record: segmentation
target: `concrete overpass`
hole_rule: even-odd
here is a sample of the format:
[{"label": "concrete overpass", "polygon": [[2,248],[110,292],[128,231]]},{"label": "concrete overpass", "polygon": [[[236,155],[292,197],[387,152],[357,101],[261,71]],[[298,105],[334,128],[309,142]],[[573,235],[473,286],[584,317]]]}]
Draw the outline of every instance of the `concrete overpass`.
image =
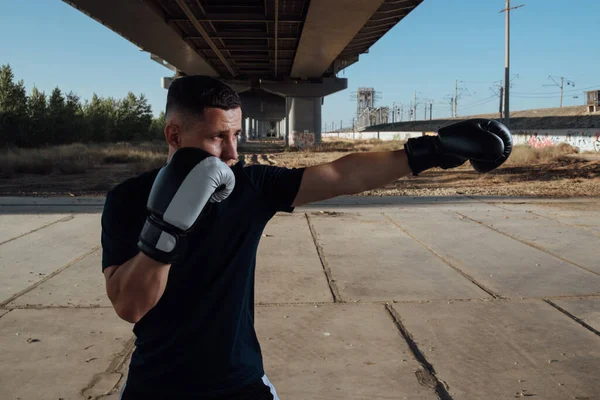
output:
[{"label": "concrete overpass", "polygon": [[[255,134],[260,121],[285,121],[281,126],[289,145],[299,145],[311,142],[307,137],[318,143],[321,136],[321,107],[325,96],[347,88],[347,80],[337,77],[338,72],[359,60],[360,54],[366,53],[371,46],[419,5],[422,0],[103,0],[63,0],[149,53],[152,59],[172,70],[175,78],[185,75],[200,74],[218,77],[243,94],[245,129]],[[168,87],[171,77],[164,79],[164,87]]]}]

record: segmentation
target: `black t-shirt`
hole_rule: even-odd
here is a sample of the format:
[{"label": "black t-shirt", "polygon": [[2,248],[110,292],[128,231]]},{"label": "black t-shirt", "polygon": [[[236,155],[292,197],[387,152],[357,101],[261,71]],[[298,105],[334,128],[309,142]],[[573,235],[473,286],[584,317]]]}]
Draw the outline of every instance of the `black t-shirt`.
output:
[{"label": "black t-shirt", "polygon": [[[257,248],[263,231],[269,220],[279,211],[293,212],[291,205],[299,189],[304,169],[291,169],[261,165],[245,166],[239,163],[232,167],[236,180],[233,192],[222,203],[210,203],[193,230],[182,242],[183,257],[171,265],[165,291],[158,303],[134,325],[133,331],[136,336],[136,347],[131,359],[127,389],[135,392],[170,396],[174,398],[197,395],[216,396],[231,394],[261,379],[264,373],[261,350],[254,328],[254,283]],[[125,181],[108,192],[102,216],[102,269],[112,265],[120,265],[138,253],[137,241],[147,215],[146,204],[153,183],[159,170],[155,169]]]}]

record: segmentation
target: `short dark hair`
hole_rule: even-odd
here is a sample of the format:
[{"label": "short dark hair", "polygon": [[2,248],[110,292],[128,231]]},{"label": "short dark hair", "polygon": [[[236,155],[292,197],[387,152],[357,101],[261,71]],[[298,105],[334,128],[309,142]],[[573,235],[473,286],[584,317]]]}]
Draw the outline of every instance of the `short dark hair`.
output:
[{"label": "short dark hair", "polygon": [[201,117],[206,107],[219,108],[226,110],[237,108],[241,106],[241,100],[237,93],[230,87],[217,79],[208,76],[198,75],[192,75],[175,79],[171,84],[168,90],[166,106],[166,115],[173,111],[177,111]]}]

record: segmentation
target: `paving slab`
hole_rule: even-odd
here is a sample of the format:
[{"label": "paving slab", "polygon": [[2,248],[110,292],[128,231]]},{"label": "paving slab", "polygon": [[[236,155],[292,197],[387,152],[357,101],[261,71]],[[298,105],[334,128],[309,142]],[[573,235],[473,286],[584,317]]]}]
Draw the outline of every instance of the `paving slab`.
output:
[{"label": "paving slab", "polygon": [[261,303],[330,302],[334,301],[306,219],[302,213],[298,215],[277,215],[269,223],[263,233],[259,247],[257,257],[256,288],[256,302]]},{"label": "paving slab", "polygon": [[322,247],[324,257],[330,269],[342,299],[348,301],[431,300],[436,299],[489,298],[490,296],[401,230],[379,213],[369,213],[355,214],[334,212],[310,214],[310,219],[315,229],[319,243]]},{"label": "paving slab", "polygon": [[80,392],[101,375],[113,372],[108,370],[112,363],[126,348],[127,342],[132,339],[132,325],[116,318],[109,310],[101,309],[15,309],[0,319],[0,348],[2,348],[2,362],[0,362],[0,399],[82,399]]},{"label": "paving slab", "polygon": [[107,296],[104,276],[101,271],[101,250],[95,251],[39,285],[32,290],[17,298],[5,306],[8,307],[38,307],[42,306],[61,307],[113,307]]},{"label": "paving slab", "polygon": [[100,242],[100,214],[77,214],[71,219],[53,224],[47,227],[6,243],[0,246],[0,283],[0,304],[12,296],[45,278],[45,277],[92,251]]},{"label": "paving slab", "polygon": [[[413,236],[421,241],[486,288],[503,297],[539,297],[585,295],[600,294],[600,276],[572,265],[544,252],[506,236],[478,223],[449,211],[439,210],[430,210],[427,214],[406,210],[401,213],[386,211],[389,216]],[[536,230],[536,225],[532,224],[529,229]]]},{"label": "paving slab", "polygon": [[585,328],[562,313],[540,300],[528,300],[515,302],[503,301],[438,303],[420,304],[393,304],[404,326],[411,335],[429,362],[434,366],[437,377],[448,384],[450,395],[455,399],[467,400],[492,399],[508,399],[526,397],[548,400],[581,399],[597,399],[600,393],[600,381],[597,376],[600,369],[600,337]]},{"label": "paving slab", "polygon": [[256,327],[265,360],[265,372],[275,387],[281,399],[297,400],[310,399],[438,399],[431,388],[420,384],[415,374],[420,368],[383,305],[367,304],[325,305],[316,307],[311,305],[296,305],[276,307],[268,306],[256,307]]},{"label": "paving slab", "polygon": [[591,210],[580,210],[579,207],[574,209],[566,203],[563,207],[545,205],[527,204],[502,204],[501,207],[510,210],[527,212],[550,218],[559,222],[588,230],[600,235],[600,212]]},{"label": "paving slab", "polygon": [[29,232],[42,228],[47,225],[68,217],[68,215],[62,214],[0,214],[0,245],[5,242],[28,233]]},{"label": "paving slab", "polygon": [[596,330],[600,332],[600,298],[589,298],[585,299],[558,299],[552,300],[552,302],[583,321]]},{"label": "paving slab", "polygon": [[495,210],[461,210],[461,214],[523,242],[533,245],[557,257],[600,274],[600,262],[598,258],[598,246],[600,242],[600,236],[588,230],[573,226],[567,225],[556,220],[550,219],[523,211],[494,209]]}]

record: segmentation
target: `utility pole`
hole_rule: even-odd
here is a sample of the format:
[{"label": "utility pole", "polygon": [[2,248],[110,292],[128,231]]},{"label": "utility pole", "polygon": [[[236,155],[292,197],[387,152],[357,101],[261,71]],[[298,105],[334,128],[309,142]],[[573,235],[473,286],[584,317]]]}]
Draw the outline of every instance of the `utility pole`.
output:
[{"label": "utility pole", "polygon": [[415,95],[414,93],[415,98],[414,107],[414,116],[416,122],[417,116],[417,98],[416,89],[415,91]]},{"label": "utility pole", "polygon": [[510,60],[510,11],[525,6],[522,5],[511,7],[511,0],[505,0],[505,9],[501,10],[500,13],[505,12],[506,16],[505,45],[505,75],[504,98],[504,124],[508,127],[510,122],[509,105],[509,88],[510,84],[509,80]]},{"label": "utility pole", "polygon": [[499,112],[499,118],[502,119],[503,114],[502,110],[503,102],[503,88],[501,87],[498,89],[500,90],[500,94],[499,99],[500,97]]},{"label": "utility pole", "polygon": [[552,76],[548,76],[550,77],[548,78],[554,81],[555,85],[543,85],[544,86],[557,86],[559,87],[561,91],[560,102],[560,106],[562,109],[563,103],[563,98],[564,84],[565,80],[567,81],[567,85],[569,85],[575,87],[575,83],[574,82],[564,78],[565,77],[560,77],[561,81],[560,85]]},{"label": "utility pole", "polygon": [[458,80],[456,80],[455,83],[455,91],[453,109],[453,118],[456,118],[457,116],[457,111],[458,93]]},{"label": "utility pole", "polygon": [[432,119],[432,103],[430,103],[430,122]]}]

